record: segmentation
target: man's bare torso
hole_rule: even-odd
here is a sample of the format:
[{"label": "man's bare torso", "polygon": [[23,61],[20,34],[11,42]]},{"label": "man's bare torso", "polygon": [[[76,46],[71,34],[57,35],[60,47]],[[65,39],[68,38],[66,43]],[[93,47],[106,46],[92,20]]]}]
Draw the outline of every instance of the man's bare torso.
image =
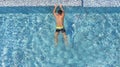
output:
[{"label": "man's bare torso", "polygon": [[63,26],[64,22],[64,16],[62,15],[57,15],[56,18],[56,26],[61,27]]}]

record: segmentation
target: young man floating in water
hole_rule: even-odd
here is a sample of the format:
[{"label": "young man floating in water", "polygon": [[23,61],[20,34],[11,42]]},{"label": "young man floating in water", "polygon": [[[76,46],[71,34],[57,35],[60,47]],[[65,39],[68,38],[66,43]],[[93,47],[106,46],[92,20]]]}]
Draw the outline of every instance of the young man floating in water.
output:
[{"label": "young man floating in water", "polygon": [[56,26],[55,39],[56,46],[58,43],[58,36],[59,32],[62,32],[64,39],[65,44],[67,45],[67,38],[66,33],[64,27],[64,15],[65,15],[64,11],[62,7],[62,5],[60,5],[60,10],[58,10],[57,14],[56,11],[57,5],[55,5],[54,8],[53,13],[56,19]]}]

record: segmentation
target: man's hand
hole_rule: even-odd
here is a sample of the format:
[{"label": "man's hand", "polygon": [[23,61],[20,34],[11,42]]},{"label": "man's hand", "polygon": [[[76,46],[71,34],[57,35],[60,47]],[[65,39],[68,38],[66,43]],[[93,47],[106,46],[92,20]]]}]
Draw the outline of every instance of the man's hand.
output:
[{"label": "man's hand", "polygon": [[62,4],[60,4],[60,8],[62,8]]},{"label": "man's hand", "polygon": [[57,7],[57,4],[53,5],[56,7]]}]

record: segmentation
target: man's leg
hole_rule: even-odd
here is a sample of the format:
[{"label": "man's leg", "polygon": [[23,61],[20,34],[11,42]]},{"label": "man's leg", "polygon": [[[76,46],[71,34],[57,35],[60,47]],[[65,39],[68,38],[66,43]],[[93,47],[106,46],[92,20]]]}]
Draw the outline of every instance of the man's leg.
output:
[{"label": "man's leg", "polygon": [[64,39],[65,44],[68,45],[67,36],[65,32],[62,32]]},{"label": "man's leg", "polygon": [[59,44],[58,43],[58,36],[59,32],[55,32],[55,45]]}]

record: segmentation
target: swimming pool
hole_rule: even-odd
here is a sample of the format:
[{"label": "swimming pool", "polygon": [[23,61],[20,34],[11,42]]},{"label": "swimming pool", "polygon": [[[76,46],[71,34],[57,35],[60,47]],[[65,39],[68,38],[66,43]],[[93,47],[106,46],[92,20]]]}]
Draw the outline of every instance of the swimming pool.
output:
[{"label": "swimming pool", "polygon": [[0,67],[120,67],[119,63],[120,61],[120,12],[120,8],[118,7],[114,8],[110,7],[104,8],[106,7],[99,7],[101,8],[93,7],[89,8],[85,7],[64,7],[65,11],[65,18],[64,22],[66,31],[67,33],[69,44],[67,47],[64,45],[62,36],[60,33],[59,38],[59,43],[57,47],[54,46],[54,41],[55,23],[55,19],[52,14],[53,6],[49,6],[47,7],[0,7],[0,60]]}]

